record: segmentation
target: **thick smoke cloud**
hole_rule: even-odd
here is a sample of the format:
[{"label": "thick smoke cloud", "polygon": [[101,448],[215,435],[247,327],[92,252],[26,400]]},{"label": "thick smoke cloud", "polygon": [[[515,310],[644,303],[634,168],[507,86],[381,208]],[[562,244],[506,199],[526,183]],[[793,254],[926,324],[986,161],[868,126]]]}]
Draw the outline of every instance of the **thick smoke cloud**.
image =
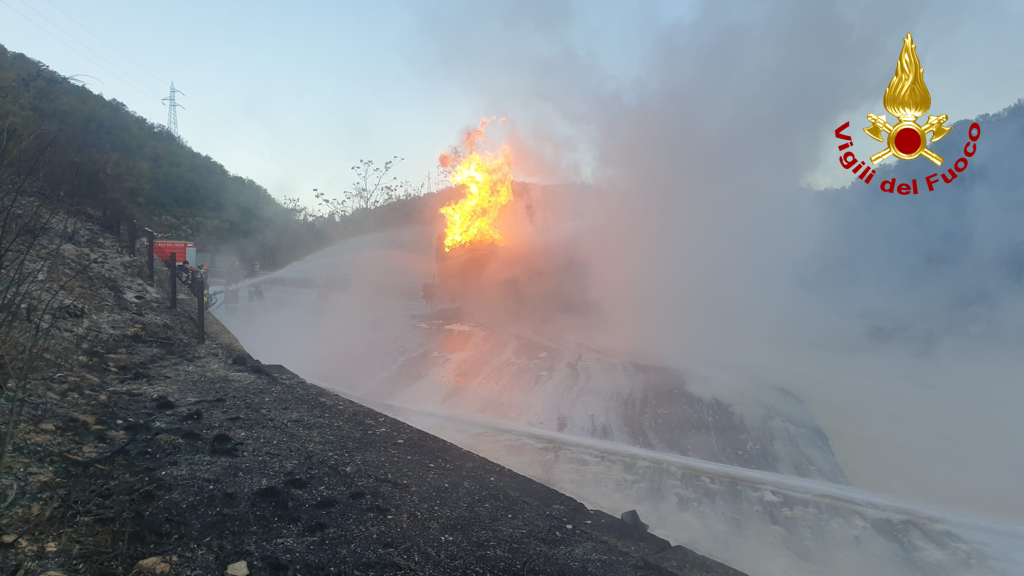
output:
[{"label": "thick smoke cloud", "polygon": [[[979,192],[968,199],[889,197],[856,182],[849,190],[818,191],[799,186],[834,144],[833,129],[848,119],[860,156],[876,146],[859,131],[865,112],[881,113],[881,94],[892,75],[903,36],[913,31],[936,107],[943,103],[940,93],[969,89],[943,77],[958,75],[982,88],[970,54],[1005,53],[1020,12],[1009,3],[988,3],[985,10],[956,2],[790,2],[698,2],[655,24],[618,5],[546,2],[491,6],[447,3],[422,14],[423,28],[444,81],[477,95],[482,105],[514,120],[525,148],[533,134],[543,135],[547,171],[567,165],[566,181],[586,177],[605,192],[590,197],[586,225],[574,231],[588,256],[589,289],[603,309],[605,343],[675,365],[714,364],[794,388],[817,412],[844,457],[854,482],[907,496],[934,499],[972,481],[973,472],[949,472],[940,460],[960,461],[960,470],[987,469],[994,479],[988,495],[960,494],[952,502],[998,515],[1007,512],[999,503],[1024,472],[1005,458],[1022,457],[1020,439],[987,450],[978,439],[1003,434],[1008,417],[997,405],[1014,393],[1005,383],[1020,366],[1011,356],[1012,340],[973,344],[985,356],[937,347],[947,333],[915,329],[926,319],[950,315],[952,302],[973,298],[986,300],[996,284],[988,281],[1014,259],[1020,209],[994,199],[1013,178],[976,181]],[[584,12],[597,10],[620,20],[621,30],[649,39],[644,49],[611,62],[585,47],[615,39],[580,38]],[[955,405],[964,401],[957,384],[966,378],[979,383],[970,400],[978,414],[958,420]],[[905,462],[940,431],[954,436],[916,461]],[[999,281],[1001,312],[1012,313],[1013,284]],[[944,474],[946,483],[930,492],[922,479]],[[947,258],[944,267],[921,267],[930,258]],[[970,52],[951,46],[951,41],[970,42]],[[873,416],[879,418],[871,432],[860,431]],[[869,462],[868,458],[888,443],[888,452]],[[993,422],[981,431],[968,422]],[[986,178],[979,169],[966,177]]]},{"label": "thick smoke cloud", "polygon": [[[747,334],[770,317],[792,311],[795,279],[809,249],[819,240],[817,194],[796,187],[801,176],[813,168],[830,141],[832,124],[843,112],[862,105],[865,86],[884,86],[904,29],[914,22],[880,20],[873,16],[883,4],[854,6],[812,2],[749,3],[739,5],[697,4],[681,18],[650,32],[649,52],[636,60],[637,78],[622,84],[592,54],[579,49],[575,23],[584,11],[610,9],[569,3],[544,3],[544,10],[498,7],[489,12],[455,5],[452,10],[428,15],[433,38],[457,39],[458,45],[439,44],[443,62],[464,73],[454,77],[518,123],[524,133],[541,134],[548,168],[574,166],[562,176],[576,181],[581,175],[580,163],[560,161],[586,150],[594,183],[613,192],[591,228],[594,236],[588,239],[596,257],[594,285],[614,302],[616,332],[646,351],[670,341],[673,345],[736,337],[722,331],[737,325]],[[904,7],[907,14],[921,13],[926,3]],[[888,63],[885,68],[854,65],[864,61]]]}]

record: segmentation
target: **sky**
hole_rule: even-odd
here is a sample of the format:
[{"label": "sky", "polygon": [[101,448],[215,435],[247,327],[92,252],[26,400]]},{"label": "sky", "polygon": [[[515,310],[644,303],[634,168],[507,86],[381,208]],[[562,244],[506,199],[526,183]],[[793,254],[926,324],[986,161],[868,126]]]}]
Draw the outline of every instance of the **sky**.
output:
[{"label": "sky", "polygon": [[[338,195],[350,181],[350,168],[363,158],[380,163],[395,156],[404,158],[396,175],[419,185],[436,166],[437,154],[459,141],[461,132],[487,116],[509,117],[539,155],[559,156],[558,169],[521,175],[529,179],[586,179],[590,172],[587,137],[567,137],[566,111],[577,97],[581,108],[588,105],[587,81],[598,91],[630,86],[640,93],[654,45],[700,11],[701,3],[683,0],[626,2],[564,0],[505,3],[386,1],[372,2],[300,2],[180,1],[170,4],[109,0],[0,0],[0,44],[43,62],[61,74],[78,76],[93,90],[120,101],[154,123],[166,124],[168,110],[162,103],[172,81],[180,92],[178,122],[181,137],[192,147],[215,158],[233,172],[257,180],[276,197],[294,196],[312,204],[314,189]],[[1021,53],[1024,41],[1008,27],[1000,34],[979,8],[977,21],[959,16],[954,23],[941,10],[919,31],[919,52],[933,96],[933,107],[955,119],[999,110],[1024,95],[1024,62],[978,56],[981,45],[992,53]],[[881,94],[900,47],[895,37],[884,61],[836,60],[835,67],[877,69],[881,84],[864,91],[861,106],[836,112],[836,124],[881,110]],[[817,166],[802,176],[808,186],[843,185],[848,174],[835,168],[830,149],[821,146]],[[1024,1],[999,5],[1022,18]],[[852,17],[859,3],[844,3]],[[864,26],[863,19],[851,18],[849,26]],[[569,170],[565,158],[576,156]]]},{"label": "sky", "polygon": [[[178,2],[167,4],[126,1],[4,0],[0,3],[0,42],[9,49],[27,54],[62,74],[79,76],[92,90],[118,100],[153,123],[166,124],[168,108],[161,102],[173,82],[177,91],[179,132],[188,145],[217,159],[231,171],[262,183],[276,197],[295,196],[312,203],[313,189],[338,194],[350,181],[350,167],[363,158],[380,164],[396,155],[405,159],[397,169],[398,176],[419,185],[436,166],[438,153],[461,141],[461,133],[482,118],[506,113],[507,102],[493,101],[467,88],[477,75],[499,75],[508,62],[493,61],[480,69],[451,65],[450,55],[427,39],[434,33],[423,12],[430,3],[400,2]],[[627,79],[643,47],[644,22],[605,18],[617,10],[608,5],[576,16],[567,4],[536,2],[537,9],[549,11],[548,38],[552,29],[567,30],[566,42],[575,44]],[[654,17],[667,12],[653,4],[637,13]],[[590,41],[595,31],[606,41]]]}]

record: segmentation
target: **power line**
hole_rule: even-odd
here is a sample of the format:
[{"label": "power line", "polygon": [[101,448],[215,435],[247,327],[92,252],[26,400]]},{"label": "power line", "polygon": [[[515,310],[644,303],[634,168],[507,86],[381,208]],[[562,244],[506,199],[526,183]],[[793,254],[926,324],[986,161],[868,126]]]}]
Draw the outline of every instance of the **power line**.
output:
[{"label": "power line", "polygon": [[[46,22],[53,27],[94,54],[99,58],[120,72],[125,74],[124,77],[100,64],[91,58],[68,45],[58,38],[57,39],[63,44],[116,78],[143,94],[148,93],[151,99],[154,95],[152,92],[148,92],[146,85],[134,78],[131,74],[126,72],[100,54],[85,43],[80,40],[35,8],[23,0],[24,4]],[[57,37],[47,31],[50,36],[55,38]],[[39,25],[34,22],[32,23],[42,29]],[[29,19],[23,15],[20,15],[24,18]]]},{"label": "power line", "polygon": [[147,84],[137,79],[129,72],[109,60],[102,54],[53,21],[44,14],[26,2],[26,0],[22,0],[27,7],[38,15],[46,22],[91,52],[104,62],[112,67],[116,70],[124,75],[124,77],[118,76],[118,79],[127,83],[133,82],[144,91],[149,91]]},{"label": "power line", "polygon": [[[235,134],[248,140],[254,140],[258,138],[257,134],[247,129],[241,127],[221,117],[221,115],[211,108],[206,106],[190,97],[186,96],[185,101],[189,102],[190,108],[196,108],[214,117],[219,119],[215,122],[207,119],[207,123],[215,123],[221,126]],[[297,160],[278,153],[277,157],[296,166],[302,166],[303,164]],[[198,115],[195,110],[190,110],[192,117],[205,118]]]},{"label": "power line", "polygon": [[[169,106],[168,113],[167,127],[177,136],[179,135],[177,120],[176,108],[180,108],[185,109],[183,105],[177,103],[177,101],[174,97],[175,93],[186,96],[186,101],[190,101],[190,106],[194,106],[212,112],[216,117],[216,113],[187,97],[183,92],[174,90],[172,82],[171,88],[172,92],[169,96],[160,100]],[[216,131],[224,138],[236,146],[250,153],[254,153],[252,150],[245,147],[225,136],[219,131],[214,130],[213,125],[221,123],[230,128],[235,132],[245,132],[224,119],[217,122],[207,120],[193,111],[188,111],[190,116],[194,119],[204,120],[206,130]],[[315,178],[328,184],[339,186],[313,175],[299,162],[280,155],[276,155],[277,160],[272,160],[260,154],[256,153],[256,155],[261,156],[274,164],[293,171],[296,166],[308,176]],[[159,81],[160,79],[143,66],[133,61],[129,58],[120,53],[117,49],[104,41],[84,25],[79,22],[48,0],[50,4],[78,26],[105,44],[105,45],[148,74]],[[54,24],[59,30],[95,53],[97,52],[73,36],[65,30]],[[142,82],[130,73],[112,63],[104,58],[104,60],[134,80],[141,83]],[[282,160],[292,164],[293,168],[288,168],[279,164],[278,160]]]},{"label": "power line", "polygon": [[319,175],[313,173],[299,165],[291,167],[285,166],[279,161],[283,158],[268,156],[252,149],[240,143],[207,122],[193,112],[183,108],[188,116],[199,126],[214,134],[242,151],[257,157],[280,168],[301,174],[307,177],[341,189],[346,188],[347,186],[326,180]]},{"label": "power line", "polygon": [[[59,11],[66,17],[112,50],[120,55],[125,59],[157,80],[163,82],[143,66],[136,63],[98,36],[82,24],[54,4],[49,0],[46,1]],[[176,107],[185,108],[180,104],[176,104],[176,100],[173,98],[175,90],[171,84],[171,96],[161,99],[162,102],[167,102],[169,104],[167,126],[177,137],[178,133]],[[130,73],[112,63],[83,42],[79,40],[63,29],[52,23],[56,27],[64,33],[71,37],[110,64],[136,81],[141,82]],[[246,131],[225,120],[221,119],[217,122],[206,120],[206,124],[222,124],[237,133],[243,133]],[[186,101],[190,101],[190,106],[197,107],[202,110],[206,110],[217,116],[215,112],[196,102],[180,91],[176,92],[186,97]],[[299,162],[280,155],[277,155],[279,159],[286,161],[294,166],[299,167],[303,166]],[[190,116],[203,118],[193,111]],[[46,19],[46,17],[41,14],[39,15]]]},{"label": "power line", "polygon": [[[49,0],[46,1],[59,11],[66,17],[78,26],[100,41],[109,48],[155,79],[160,80],[145,67],[130,59],[90,30],[90,29],[55,5]],[[212,130],[221,134],[221,136],[238,147],[246,150],[250,153],[254,153],[250,150],[227,137],[218,131],[214,130],[212,125],[223,124],[237,133],[244,133],[245,131],[240,129],[233,124],[225,120],[213,121],[203,119],[205,118],[190,110],[189,115],[194,119],[204,120],[207,130]],[[279,154],[275,154],[276,160],[269,160],[273,163],[284,168],[292,170],[297,167],[308,176],[316,178],[324,182],[324,180],[312,175],[312,172],[306,169],[302,163]],[[62,28],[58,26],[41,14],[39,15],[45,19],[53,25],[59,30],[87,48],[138,83],[143,85],[142,81],[137,78],[129,72],[107,60],[97,52]],[[181,107],[184,111],[185,107],[174,100],[175,106],[171,106],[168,111],[168,116],[167,127],[178,136],[176,116],[176,108]],[[218,116],[215,112],[205,107],[188,97],[183,93],[177,90],[177,93],[186,96],[186,101],[190,101],[190,107],[197,107],[201,109],[206,110]],[[294,168],[287,168],[278,163],[280,159],[292,165]],[[162,102],[171,102],[170,97],[161,99]],[[331,184],[336,186],[338,185],[325,181],[325,183]],[[252,134],[250,133],[248,138],[252,139]]]},{"label": "power line", "polygon": [[158,82],[162,83],[166,81],[158,77],[151,72],[145,67],[137,63],[133,60],[108,43],[74,18],[68,14],[50,0],[45,1],[62,14],[69,20],[73,22],[79,27],[102,43],[120,56],[126,61],[132,64]]},{"label": "power line", "polygon": [[[302,173],[308,177],[342,189],[346,186],[322,179],[296,161],[283,156],[277,155],[273,158],[255,151],[239,143],[213,126],[214,122],[206,121],[200,116],[186,109],[176,101],[175,94],[185,94],[175,89],[172,82],[169,96],[160,100],[169,107],[167,125],[168,129],[178,137],[177,108],[181,108],[202,128],[217,135],[225,141],[246,152],[260,158],[284,169]],[[27,6],[52,26],[93,53],[132,80],[127,82],[124,77],[112,71],[72,46],[38,23],[13,7],[5,0],[0,1],[16,14],[70,50],[114,77],[148,99],[156,99],[155,95],[146,88],[144,83],[129,72],[107,59],[101,54],[31,6]],[[159,81],[160,80],[145,67],[133,61],[94,33],[85,26],[48,0],[50,4],[71,21],[138,68]],[[281,165],[282,160],[292,164],[291,168]],[[231,125],[237,133],[242,131]],[[190,100],[190,104],[196,104]]]},{"label": "power line", "polygon": [[[197,122],[209,131],[217,133],[222,138],[242,150],[259,157],[281,168],[301,173],[307,176],[328,184],[341,187],[341,185],[325,180],[311,171],[302,163],[279,154],[274,154],[272,158],[258,152],[238,142],[216,127],[215,123],[198,114],[193,110],[186,110],[186,113],[192,120]],[[195,102],[188,98],[191,107]],[[290,164],[290,167],[284,164]]]}]

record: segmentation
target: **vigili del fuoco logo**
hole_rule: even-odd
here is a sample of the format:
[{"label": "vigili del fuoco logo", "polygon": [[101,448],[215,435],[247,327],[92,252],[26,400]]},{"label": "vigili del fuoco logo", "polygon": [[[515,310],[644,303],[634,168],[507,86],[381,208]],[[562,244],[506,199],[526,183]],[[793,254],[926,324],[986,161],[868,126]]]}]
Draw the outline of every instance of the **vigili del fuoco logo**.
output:
[{"label": "vigili del fuoco logo", "polygon": [[[901,160],[910,161],[922,156],[941,168],[944,159],[928,148],[928,144],[940,140],[952,130],[943,124],[949,119],[946,114],[930,116],[923,126],[916,121],[931,108],[931,96],[924,81],[923,72],[912,37],[908,33],[903,43],[894,76],[885,91],[883,98],[883,107],[899,121],[893,127],[884,115],[869,114],[866,119],[872,124],[863,131],[876,140],[886,144],[886,148],[869,157],[871,164],[876,165],[891,156]],[[951,184],[968,165],[968,159],[976,153],[976,143],[980,135],[980,125],[975,122],[970,127],[963,155],[946,171],[925,176],[925,182],[929,191],[933,191],[941,178],[942,183]],[[876,171],[857,159],[852,150],[847,150],[839,159],[841,166],[852,171],[863,182],[870,183]],[[911,183],[898,183],[893,179],[880,181],[880,189],[885,192],[903,195],[918,194],[918,185],[916,177]],[[850,125],[849,121],[835,130],[835,137],[846,142],[837,146],[840,152],[853,146],[852,137],[843,133]]]}]

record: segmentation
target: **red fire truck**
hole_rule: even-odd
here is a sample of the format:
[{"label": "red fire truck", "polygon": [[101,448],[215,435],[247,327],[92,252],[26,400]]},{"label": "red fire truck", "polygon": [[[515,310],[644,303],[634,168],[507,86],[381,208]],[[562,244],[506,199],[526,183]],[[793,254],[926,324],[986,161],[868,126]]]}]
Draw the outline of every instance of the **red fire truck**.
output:
[{"label": "red fire truck", "polygon": [[156,240],[153,247],[154,253],[154,259],[158,262],[166,262],[170,257],[172,252],[176,254],[176,259],[174,266],[183,261],[188,261],[191,266],[196,266],[196,246],[194,242],[173,241],[165,240]]}]

